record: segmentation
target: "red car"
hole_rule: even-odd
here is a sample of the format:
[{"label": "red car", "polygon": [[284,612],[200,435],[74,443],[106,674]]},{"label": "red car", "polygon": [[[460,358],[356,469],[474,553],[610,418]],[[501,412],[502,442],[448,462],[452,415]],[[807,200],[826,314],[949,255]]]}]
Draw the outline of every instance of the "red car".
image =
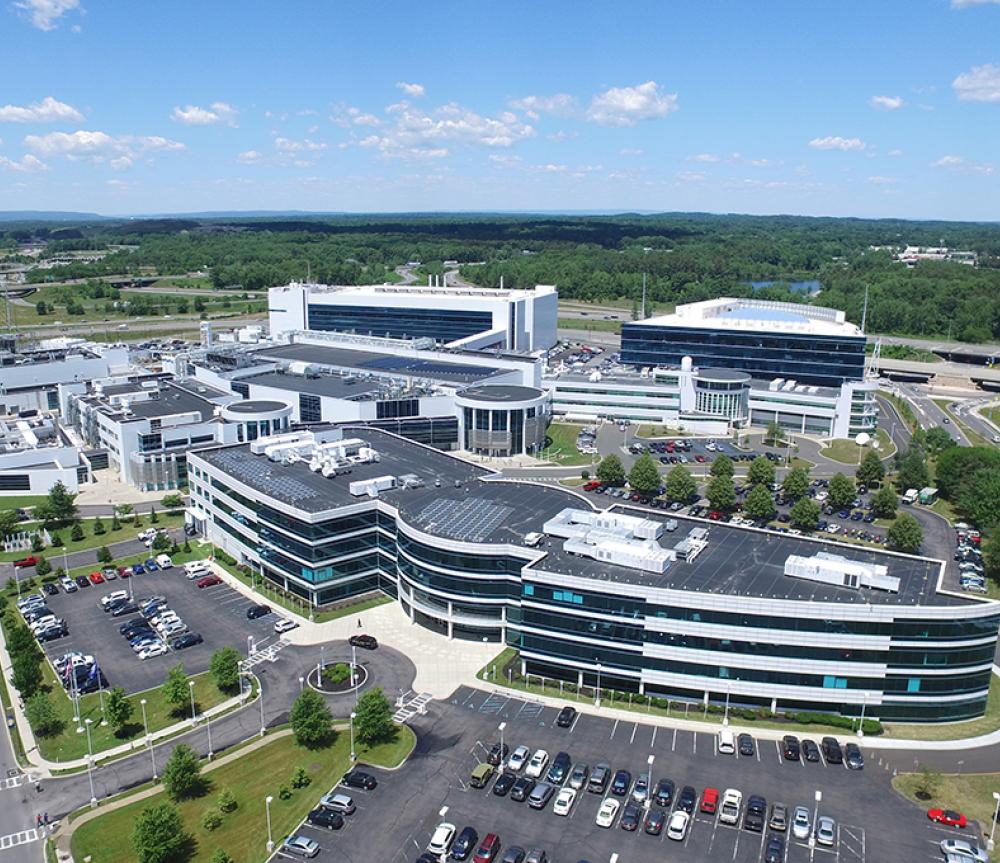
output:
[{"label": "red car", "polygon": [[210,575],[199,579],[196,583],[196,585],[199,589],[213,586],[223,583],[220,577],[216,575]]},{"label": "red car", "polygon": [[103,575],[99,572],[92,572],[89,576],[91,583],[95,585],[100,584],[105,582]]},{"label": "red car", "polygon": [[703,791],[700,807],[701,812],[709,814],[714,814],[717,808],[719,792],[714,788],[707,787]]},{"label": "red car", "polygon": [[24,558],[14,561],[13,565],[15,568],[30,567],[36,565],[38,562],[38,558],[33,555],[29,555]]},{"label": "red car", "polygon": [[703,456],[699,454],[698,454],[694,457],[697,463],[705,463],[707,459]]},{"label": "red car", "polygon": [[132,570],[128,567],[119,567],[118,570],[119,577],[123,579],[132,577]]},{"label": "red car", "polygon": [[501,844],[498,836],[494,833],[490,833],[485,836],[472,857],[473,863],[490,863],[498,859],[499,853],[501,848]]},{"label": "red car", "polygon": [[930,820],[949,826],[964,828],[967,826],[967,820],[965,815],[959,812],[952,810],[944,810],[936,808],[928,810],[927,815]]},{"label": "red car", "polygon": [[709,513],[708,518],[711,520],[719,521],[723,517],[721,512],[713,510]]}]

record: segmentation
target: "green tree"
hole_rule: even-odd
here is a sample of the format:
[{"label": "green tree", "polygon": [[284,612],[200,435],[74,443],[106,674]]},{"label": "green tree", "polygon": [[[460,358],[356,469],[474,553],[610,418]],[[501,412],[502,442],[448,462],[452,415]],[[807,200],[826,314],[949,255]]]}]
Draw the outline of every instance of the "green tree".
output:
[{"label": "green tree", "polygon": [[728,456],[724,454],[719,454],[713,460],[710,469],[711,476],[727,476],[732,477],[734,473],[734,464],[732,459]]},{"label": "green tree", "polygon": [[872,496],[871,501],[872,509],[875,515],[881,518],[894,518],[898,507],[898,498],[891,486],[886,485],[876,491]]},{"label": "green tree", "polygon": [[25,702],[25,713],[27,720],[35,734],[44,737],[54,736],[60,733],[64,726],[64,722],[59,712],[55,707],[46,692],[38,691]]},{"label": "green tree", "polygon": [[126,519],[134,514],[135,510],[133,505],[129,503],[122,503],[114,506],[114,514],[121,519]]},{"label": "green tree", "polygon": [[789,515],[791,523],[799,527],[809,530],[814,530],[818,523],[820,512],[819,504],[811,498],[807,497],[801,497],[792,506],[789,511]]},{"label": "green tree", "polygon": [[743,511],[745,515],[754,520],[761,520],[770,519],[774,513],[775,509],[772,495],[767,486],[758,484],[753,486],[747,496],[743,506]]},{"label": "green tree", "polygon": [[201,765],[197,755],[193,749],[186,744],[181,743],[175,746],[163,769],[162,778],[167,795],[175,802],[196,797],[204,790],[204,783],[201,773]]},{"label": "green tree", "polygon": [[288,718],[296,740],[300,745],[309,748],[321,747],[329,742],[333,734],[332,716],[323,698],[312,689],[304,689],[294,701]]},{"label": "green tree", "polygon": [[783,481],[782,486],[782,490],[784,495],[794,501],[799,499],[806,494],[810,486],[808,471],[802,467],[794,467],[788,472]]},{"label": "green tree", "polygon": [[115,513],[112,517],[111,530],[113,532],[120,530],[121,526],[118,516]]},{"label": "green tree", "polygon": [[669,501],[686,502],[696,497],[698,490],[697,483],[687,468],[679,464],[673,467],[667,475],[665,482],[665,496]]},{"label": "green tree", "polygon": [[955,442],[948,430],[940,426],[936,426],[928,430],[926,434],[925,441],[927,451],[932,454],[937,454],[951,447],[957,446]]},{"label": "green tree", "polygon": [[173,863],[184,858],[184,852],[190,838],[185,831],[183,821],[177,808],[169,804],[159,804],[144,809],[135,820],[132,832],[132,843],[137,863]]},{"label": "green tree", "polygon": [[930,477],[924,454],[920,448],[912,446],[900,457],[898,463],[896,481],[896,487],[901,493],[911,489],[921,489],[929,485]]},{"label": "green tree", "polygon": [[624,469],[620,459],[617,455],[612,453],[604,457],[597,467],[596,472],[597,477],[604,485],[613,486],[620,486],[624,483],[625,475]]},{"label": "green tree", "polygon": [[234,648],[227,646],[215,651],[211,658],[209,670],[217,687],[224,692],[231,692],[239,688],[239,672],[240,654]]},{"label": "green tree", "polygon": [[897,517],[887,532],[887,537],[890,548],[894,550],[909,553],[914,553],[918,551],[922,543],[922,529],[918,520],[908,513],[904,513]]},{"label": "green tree", "polygon": [[164,496],[161,502],[166,509],[177,509],[183,507],[183,496],[178,493],[172,493]]},{"label": "green tree", "polygon": [[219,793],[217,799],[217,805],[220,811],[224,813],[229,813],[238,809],[238,802],[235,796],[231,790],[227,788],[223,788]]},{"label": "green tree", "polygon": [[223,849],[219,848],[214,851],[212,856],[210,859],[210,863],[234,863],[231,857]]},{"label": "green tree", "polygon": [[1000,582],[1000,533],[996,533],[984,542],[982,548],[982,559],[986,575],[995,581]]},{"label": "green tree", "polygon": [[635,462],[629,473],[629,484],[632,490],[644,495],[655,495],[660,487],[660,474],[656,463],[648,453],[644,453]]},{"label": "green tree", "polygon": [[165,533],[157,533],[152,542],[152,549],[159,552],[166,551],[172,545],[172,541],[169,535]]},{"label": "green tree", "polygon": [[47,524],[66,524],[77,518],[78,511],[75,502],[76,495],[70,494],[62,482],[58,480],[50,489],[45,501],[35,507],[34,516]]},{"label": "green tree", "polygon": [[151,507],[149,515],[150,515],[150,524],[157,524],[159,521],[159,517],[155,507]]},{"label": "green tree", "polygon": [[983,470],[1000,470],[1000,449],[992,447],[953,447],[941,453],[937,459],[935,483],[943,498],[955,502],[961,497],[963,489],[976,474]]},{"label": "green tree", "polygon": [[370,745],[392,739],[397,732],[392,720],[393,712],[391,704],[381,688],[374,688],[367,691],[360,697],[356,708],[355,731],[357,739],[366,744]]},{"label": "green tree", "polygon": [[756,485],[760,484],[769,485],[775,481],[775,468],[773,462],[762,456],[757,456],[750,464],[747,477],[748,481],[751,485]]},{"label": "green tree", "polygon": [[115,687],[108,693],[105,703],[105,713],[108,721],[117,735],[121,735],[122,731],[133,714],[134,705],[128,698],[124,689],[120,687]]},{"label": "green tree", "polygon": [[776,421],[772,421],[768,424],[765,436],[765,442],[777,447],[784,439],[784,432],[780,424]]},{"label": "green tree", "polygon": [[111,563],[113,559],[113,555],[112,554],[107,546],[101,546],[96,553],[96,558],[98,563],[106,565]]},{"label": "green tree", "polygon": [[106,528],[102,519],[98,516],[93,520],[92,529],[94,536],[99,536],[106,533]]},{"label": "green tree", "polygon": [[47,314],[47,306],[45,300],[39,300],[36,304],[36,315],[43,316]]},{"label": "green tree", "polygon": [[29,628],[19,621],[7,628],[7,647],[12,659],[17,656],[26,655],[37,661],[41,659],[41,651]]},{"label": "green tree", "polygon": [[870,448],[865,454],[856,472],[856,478],[857,482],[873,487],[878,485],[883,481],[885,474],[885,468],[876,451]]},{"label": "green tree", "polygon": [[842,473],[837,473],[830,480],[828,488],[828,500],[830,505],[836,508],[850,507],[856,495],[856,488],[853,481]]},{"label": "green tree", "polygon": [[61,536],[58,532],[53,532],[50,537],[50,543],[51,547],[56,548],[61,548],[64,546],[64,542]]},{"label": "green tree", "polygon": [[44,547],[44,543],[40,534],[36,532],[31,535],[31,550],[35,553],[42,551]]},{"label": "green tree", "polygon": [[5,538],[19,531],[19,518],[17,512],[12,509],[0,510],[0,537]]},{"label": "green tree", "polygon": [[51,573],[52,569],[51,563],[42,555],[39,555],[35,568],[36,575],[43,577]]},{"label": "green tree", "polygon": [[182,664],[178,663],[169,669],[161,689],[164,699],[172,706],[175,713],[183,712],[184,708],[190,703],[190,690],[187,677]]},{"label": "green tree", "polygon": [[27,654],[20,654],[12,658],[12,682],[14,686],[20,693],[23,700],[29,699],[38,691],[43,679],[43,675],[40,663],[37,657],[33,657]]},{"label": "green tree", "polygon": [[978,527],[984,529],[992,528],[1000,522],[1000,469],[986,468],[975,472],[963,487],[957,501],[958,509]]},{"label": "green tree", "polygon": [[84,538],[84,532],[82,524],[78,521],[72,527],[70,535],[71,541],[76,542],[82,541]]},{"label": "green tree", "polygon": [[706,495],[713,509],[723,511],[731,510],[735,505],[736,499],[734,483],[731,477],[719,476],[711,479],[708,484]]}]

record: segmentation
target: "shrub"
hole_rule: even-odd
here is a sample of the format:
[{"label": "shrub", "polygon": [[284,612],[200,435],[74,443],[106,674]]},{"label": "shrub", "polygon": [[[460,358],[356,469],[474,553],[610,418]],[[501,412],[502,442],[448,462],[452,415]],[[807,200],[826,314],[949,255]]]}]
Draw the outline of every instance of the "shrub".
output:
[{"label": "shrub", "polygon": [[307,787],[311,782],[311,778],[303,767],[299,766],[296,770],[291,779],[292,786],[297,789]]},{"label": "shrub", "polygon": [[336,685],[348,679],[350,675],[350,666],[346,663],[335,663],[335,664],[325,667],[322,672],[323,679],[330,685]]},{"label": "shrub", "polygon": [[222,815],[217,808],[209,808],[204,811],[201,818],[201,826],[207,830],[212,831],[221,826],[223,820]]},{"label": "shrub", "polygon": [[291,798],[292,792],[290,788],[286,785],[282,784],[279,789],[278,796],[280,800],[287,800]]},{"label": "shrub", "polygon": [[228,789],[223,789],[219,794],[217,798],[217,805],[219,810],[224,813],[228,813],[236,810],[238,806],[237,800],[232,792]]}]

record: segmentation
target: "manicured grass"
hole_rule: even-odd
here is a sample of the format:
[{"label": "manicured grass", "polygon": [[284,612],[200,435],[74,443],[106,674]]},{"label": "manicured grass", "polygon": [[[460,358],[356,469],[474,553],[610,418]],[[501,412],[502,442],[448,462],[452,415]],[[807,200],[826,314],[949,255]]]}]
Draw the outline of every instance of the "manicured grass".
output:
[{"label": "manicured grass", "polygon": [[849,465],[857,466],[860,459],[864,457],[864,453],[863,448],[858,446],[853,440],[843,439],[832,440],[830,444],[820,450],[820,455],[832,460]]},{"label": "manicured grass", "polygon": [[[294,829],[315,803],[349,767],[350,740],[346,730],[341,730],[331,746],[313,751],[299,747],[292,736],[283,737],[206,774],[208,790],[201,798],[181,802],[178,807],[187,830],[193,838],[192,855],[176,863],[208,863],[215,849],[222,848],[236,861],[247,863],[266,859],[267,828],[264,816],[264,798],[271,795],[270,813],[274,840],[277,844]],[[135,859],[131,841],[132,824],[144,808],[168,802],[164,792],[128,805],[81,825],[73,835],[71,849],[75,860],[91,859],[93,863],[132,863]],[[361,746],[356,750],[360,761],[396,767],[411,752],[416,739],[407,727],[400,726],[397,742],[369,750]],[[238,804],[235,811],[223,815],[223,824],[214,831],[206,831],[200,823],[203,812],[214,807],[221,789],[230,789]],[[305,789],[291,788],[291,777],[299,767],[305,769],[312,781]],[[342,838],[339,834],[332,834],[326,845],[337,845]],[[291,796],[284,800],[278,795],[282,786],[287,786]]]},{"label": "manicured grass", "polygon": [[28,508],[33,507],[42,503],[47,499],[46,496],[18,495],[2,495],[0,498],[0,509],[9,509]]},{"label": "manicured grass", "polygon": [[565,329],[585,331],[596,331],[620,333],[623,321],[617,320],[605,320],[601,318],[591,318],[559,317],[557,321],[557,327],[560,329]]},{"label": "manicured grass", "polygon": [[[153,524],[147,514],[140,517],[140,527],[136,527],[130,519],[121,524],[117,531],[111,530],[111,517],[100,518],[107,531],[103,534],[94,536],[93,529],[94,519],[87,518],[80,521],[85,534],[82,540],[74,541],[70,538],[72,526],[50,529],[50,534],[58,534],[63,541],[63,545],[58,547],[46,547],[42,553],[54,565],[63,552],[71,553],[100,547],[136,538],[138,531],[149,527],[164,528],[173,528],[181,526],[184,522],[183,512],[170,513],[157,512],[158,522]],[[0,553],[0,561],[12,561],[24,556],[25,552]],[[31,529],[38,526],[39,522],[25,522],[25,529]]]},{"label": "manicured grass", "polygon": [[912,431],[916,429],[918,423],[915,414],[911,405],[906,399],[889,392],[880,390],[878,394],[891,403],[896,409],[902,419]]},{"label": "manicured grass", "polygon": [[948,520],[949,524],[961,520],[958,514],[953,507],[952,503],[939,497],[933,504],[925,508],[930,510]]},{"label": "manicured grass", "polygon": [[[954,740],[977,736],[991,732],[1000,727],[1000,679],[993,673],[991,680],[989,695],[985,715],[980,718],[960,722],[924,724],[886,723],[886,734],[895,737],[934,741]],[[993,790],[1000,790],[999,786]]]},{"label": "manicured grass", "polygon": [[[563,465],[589,465],[592,461],[592,457],[581,453],[577,450],[576,441],[579,433],[583,426],[578,424],[552,422],[546,432],[547,446],[540,454],[541,459]],[[595,464],[600,461],[595,457],[593,460]]]},{"label": "manicured grass", "polygon": [[667,426],[657,425],[647,425],[643,424],[638,426],[636,432],[636,437],[643,438],[679,438],[687,436],[687,432],[676,430]]},{"label": "manicured grass", "polygon": [[983,416],[999,428],[1000,426],[1000,407],[993,407],[982,411]]},{"label": "manicured grass", "polygon": [[[936,782],[931,799],[921,800],[915,795],[923,786],[923,778],[917,773],[905,773],[893,778],[892,783],[895,790],[925,810],[931,808],[955,809],[964,813],[971,820],[976,819],[988,834],[993,819],[995,804],[993,794],[1000,786],[1000,774],[971,773],[967,774],[945,774]],[[968,839],[976,839],[971,833]]]}]

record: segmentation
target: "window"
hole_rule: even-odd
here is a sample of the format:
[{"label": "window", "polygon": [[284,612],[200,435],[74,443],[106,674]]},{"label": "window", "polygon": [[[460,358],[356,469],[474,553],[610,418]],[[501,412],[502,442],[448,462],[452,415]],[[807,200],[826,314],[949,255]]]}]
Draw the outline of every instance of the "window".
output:
[{"label": "window", "polygon": [[230,385],[233,392],[240,395],[244,399],[249,399],[249,384],[233,381]]},{"label": "window", "polygon": [[300,421],[304,423],[313,423],[322,421],[321,404],[321,400],[319,396],[305,393],[299,393],[299,413]]},{"label": "window", "polygon": [[410,417],[416,417],[419,413],[419,403],[417,399],[399,399],[401,400],[383,401],[378,402],[376,406],[376,419],[388,419]]},{"label": "window", "polygon": [[907,693],[915,693],[920,691],[921,684],[921,680],[918,678],[910,678],[907,682]]},{"label": "window", "polygon": [[26,491],[30,490],[30,478],[28,474],[0,474],[0,490],[5,491]]}]

